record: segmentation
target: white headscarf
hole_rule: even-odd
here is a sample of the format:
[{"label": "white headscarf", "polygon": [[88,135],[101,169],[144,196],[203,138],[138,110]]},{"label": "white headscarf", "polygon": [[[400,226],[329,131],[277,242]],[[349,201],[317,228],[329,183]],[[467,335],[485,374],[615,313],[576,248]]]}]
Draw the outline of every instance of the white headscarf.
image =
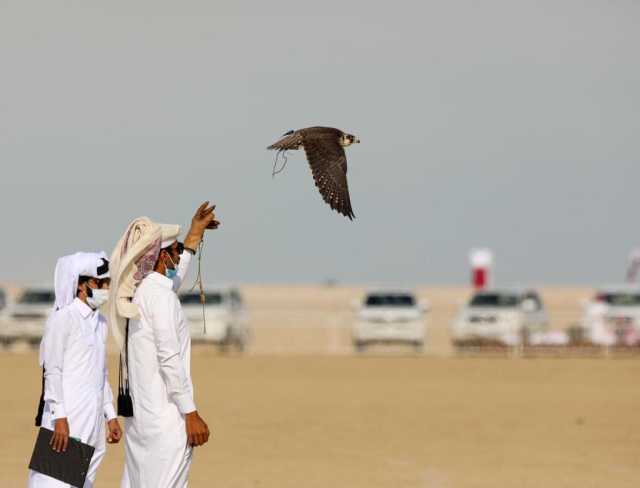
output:
[{"label": "white headscarf", "polygon": [[53,309],[46,322],[44,336],[40,346],[39,362],[42,367],[44,360],[43,349],[49,328],[52,316],[59,310],[71,304],[75,298],[77,294],[78,281],[80,276],[87,276],[100,279],[109,278],[109,270],[107,266],[105,271],[105,264],[108,264],[106,252],[79,252],[74,254],[65,256],[58,259],[54,273],[54,282],[55,300]]},{"label": "white headscarf", "polygon": [[107,262],[107,256],[105,252],[79,252],[74,254],[59,258],[57,262],[54,274],[54,281],[55,299],[54,310],[60,309],[68,305],[76,298],[78,282],[80,276],[86,276],[100,279],[109,277],[108,267],[104,273],[104,266]]},{"label": "white headscarf", "polygon": [[108,306],[108,318],[114,338],[122,350],[124,343],[126,319],[133,319],[139,316],[138,308],[132,301],[137,286],[143,278],[152,272],[160,251],[163,242],[175,241],[180,232],[180,227],[176,225],[157,224],[146,217],[139,217],[129,224],[124,234],[116,245],[111,257],[111,291]]}]

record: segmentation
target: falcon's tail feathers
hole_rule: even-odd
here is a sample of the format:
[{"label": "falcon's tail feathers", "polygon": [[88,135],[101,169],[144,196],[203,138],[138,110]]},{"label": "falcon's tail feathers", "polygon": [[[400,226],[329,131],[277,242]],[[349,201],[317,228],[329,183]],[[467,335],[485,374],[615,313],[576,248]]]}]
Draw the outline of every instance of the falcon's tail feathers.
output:
[{"label": "falcon's tail feathers", "polygon": [[302,144],[302,136],[299,132],[293,131],[289,131],[283,135],[280,140],[271,145],[266,148],[272,150],[295,150],[300,148]]}]

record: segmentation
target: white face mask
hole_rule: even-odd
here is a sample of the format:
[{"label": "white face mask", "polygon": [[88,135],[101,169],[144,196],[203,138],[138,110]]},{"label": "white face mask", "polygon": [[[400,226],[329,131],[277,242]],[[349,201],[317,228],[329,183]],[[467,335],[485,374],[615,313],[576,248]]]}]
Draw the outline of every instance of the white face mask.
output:
[{"label": "white face mask", "polygon": [[109,295],[109,289],[92,289],[92,297],[87,297],[87,302],[89,306],[95,310],[101,307],[105,303],[107,302]]}]

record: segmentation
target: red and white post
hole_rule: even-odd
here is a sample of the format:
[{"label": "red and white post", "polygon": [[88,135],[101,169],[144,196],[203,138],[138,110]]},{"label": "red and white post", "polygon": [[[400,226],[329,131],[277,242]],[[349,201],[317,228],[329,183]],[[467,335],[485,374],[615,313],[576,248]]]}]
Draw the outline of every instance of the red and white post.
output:
[{"label": "red and white post", "polygon": [[475,249],[472,249],[469,254],[469,259],[471,267],[471,279],[473,288],[477,290],[486,289],[492,285],[492,280],[493,254],[490,249],[484,248],[479,248]]}]

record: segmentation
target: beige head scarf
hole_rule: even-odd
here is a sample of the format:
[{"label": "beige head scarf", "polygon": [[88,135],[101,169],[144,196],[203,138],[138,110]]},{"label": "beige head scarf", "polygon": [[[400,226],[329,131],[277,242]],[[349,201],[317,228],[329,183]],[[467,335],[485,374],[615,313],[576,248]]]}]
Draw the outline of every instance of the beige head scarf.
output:
[{"label": "beige head scarf", "polygon": [[179,234],[181,228],[177,225],[156,224],[147,217],[139,217],[130,223],[122,237],[117,244],[112,254],[110,263],[111,289],[107,312],[113,335],[121,350],[124,344],[126,319],[133,319],[139,316],[138,308],[132,301],[137,286],[143,278],[152,272],[160,251],[162,242],[171,239],[175,239]]}]

